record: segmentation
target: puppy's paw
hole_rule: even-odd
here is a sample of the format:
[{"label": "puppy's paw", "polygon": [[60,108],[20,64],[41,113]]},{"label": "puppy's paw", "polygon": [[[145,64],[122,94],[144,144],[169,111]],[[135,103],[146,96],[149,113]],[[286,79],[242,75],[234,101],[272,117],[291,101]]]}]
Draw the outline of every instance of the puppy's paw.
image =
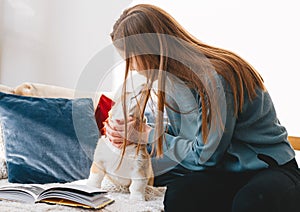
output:
[{"label": "puppy's paw", "polygon": [[141,193],[131,193],[130,196],[130,200],[135,201],[145,201],[145,195]]},{"label": "puppy's paw", "polygon": [[91,174],[88,179],[87,178],[86,185],[89,186],[94,187],[101,188],[101,182],[97,176],[93,176],[93,174]]}]

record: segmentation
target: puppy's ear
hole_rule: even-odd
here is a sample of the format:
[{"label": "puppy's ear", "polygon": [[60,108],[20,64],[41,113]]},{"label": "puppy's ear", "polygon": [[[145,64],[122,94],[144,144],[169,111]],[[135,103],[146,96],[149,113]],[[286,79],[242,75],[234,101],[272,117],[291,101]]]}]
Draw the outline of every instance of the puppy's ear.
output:
[{"label": "puppy's ear", "polygon": [[24,83],[20,85],[21,86],[16,87],[15,92],[15,94],[20,95],[26,96],[30,96],[34,95],[34,88],[32,84],[30,83]]}]

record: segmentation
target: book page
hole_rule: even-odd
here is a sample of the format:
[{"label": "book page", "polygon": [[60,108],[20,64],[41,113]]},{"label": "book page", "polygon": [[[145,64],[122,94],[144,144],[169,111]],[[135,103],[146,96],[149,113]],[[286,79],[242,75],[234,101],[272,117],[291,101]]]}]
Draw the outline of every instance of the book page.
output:
[{"label": "book page", "polygon": [[114,201],[110,199],[105,196],[108,191],[94,187],[88,186],[84,184],[75,184],[73,182],[62,184],[58,183],[48,184],[13,184],[1,187],[0,188],[0,199],[3,199],[15,201],[19,201],[29,203],[33,203],[42,201],[46,202],[51,200],[59,204],[69,202],[69,206],[72,201],[82,207],[100,208]]},{"label": "book page", "polygon": [[96,193],[107,193],[107,191],[105,190],[90,186],[86,185],[77,184],[65,183],[67,184],[51,185],[43,186],[43,187],[45,191],[43,192],[46,192],[50,190],[58,190],[56,191],[62,190],[62,191],[67,189],[70,190],[72,189],[75,190],[81,191],[89,194]]},{"label": "book page", "polygon": [[103,195],[107,193],[106,191],[93,187],[92,187],[85,185],[63,184],[59,186],[54,186],[47,189],[42,192],[37,199],[37,201],[39,201],[45,199],[54,198],[67,199],[73,201],[80,202],[84,204],[87,204],[92,202],[98,199],[103,197]]},{"label": "book page", "polygon": [[115,201],[110,199],[105,196],[107,192],[104,190],[89,186],[85,185],[75,184],[61,184],[58,186],[56,185],[49,187],[40,194],[37,201],[42,202],[54,202],[57,204],[71,205],[76,206],[92,208],[99,208],[103,207],[107,204],[113,203],[111,202]]},{"label": "book page", "polygon": [[4,186],[0,188],[0,198],[9,200],[13,200],[25,202],[30,203],[34,203],[37,198],[44,190],[42,187],[36,185],[24,184],[18,184],[14,185]]}]

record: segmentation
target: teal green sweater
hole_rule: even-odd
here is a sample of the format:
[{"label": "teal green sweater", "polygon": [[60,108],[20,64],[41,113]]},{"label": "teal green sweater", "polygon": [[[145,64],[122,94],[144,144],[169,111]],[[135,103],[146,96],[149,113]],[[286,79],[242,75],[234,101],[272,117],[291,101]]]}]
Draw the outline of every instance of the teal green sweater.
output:
[{"label": "teal green sweater", "polygon": [[[285,163],[294,158],[295,154],[287,139],[287,131],[280,123],[277,117],[272,100],[268,92],[257,89],[257,96],[254,100],[250,101],[246,93],[242,112],[239,112],[238,117],[234,117],[233,95],[227,83],[222,79],[220,82],[221,86],[215,86],[213,93],[217,92],[224,91],[226,103],[222,106],[223,110],[225,126],[224,132],[218,133],[217,129],[213,127],[209,135],[207,143],[203,144],[201,128],[202,126],[202,114],[200,98],[197,92],[187,88],[186,85],[178,80],[172,80],[168,79],[166,91],[167,93],[167,101],[174,109],[166,108],[166,114],[168,118],[168,129],[165,134],[164,151],[164,156],[160,159],[153,159],[153,163],[156,167],[158,172],[165,172],[172,169],[178,164],[187,169],[196,171],[203,170],[213,167],[217,169],[239,172],[250,170],[255,170],[268,167],[267,163],[259,159],[257,155],[262,154],[271,157],[280,165]],[[149,133],[149,143],[153,142],[154,138],[154,129]],[[173,109],[181,111],[181,113],[175,112]]]}]

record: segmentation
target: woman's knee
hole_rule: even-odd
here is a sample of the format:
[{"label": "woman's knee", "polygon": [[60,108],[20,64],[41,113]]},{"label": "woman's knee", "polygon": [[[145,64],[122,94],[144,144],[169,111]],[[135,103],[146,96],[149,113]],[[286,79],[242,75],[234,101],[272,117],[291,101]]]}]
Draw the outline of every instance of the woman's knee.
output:
[{"label": "woman's knee", "polygon": [[238,191],[234,197],[232,205],[232,212],[239,212],[241,211],[246,212],[250,211],[263,212],[280,212],[295,211],[295,204],[299,203],[300,199],[300,185],[297,184],[289,174],[279,169],[275,169],[273,170],[269,170],[263,171],[255,176],[244,186]]},{"label": "woman's knee", "polygon": [[236,194],[233,200],[232,205],[232,212],[254,212],[252,211],[259,212],[277,212],[278,211],[278,207],[277,202],[273,200],[273,202],[271,197],[263,193],[251,188],[243,188]]},{"label": "woman's knee", "polygon": [[296,186],[293,186],[286,191],[281,192],[279,191],[275,194],[276,196],[256,191],[256,192],[252,190],[248,189],[244,189],[237,193],[233,201],[232,208],[232,212],[254,212],[252,211],[259,212],[294,212],[299,210],[300,194],[300,185]]}]

